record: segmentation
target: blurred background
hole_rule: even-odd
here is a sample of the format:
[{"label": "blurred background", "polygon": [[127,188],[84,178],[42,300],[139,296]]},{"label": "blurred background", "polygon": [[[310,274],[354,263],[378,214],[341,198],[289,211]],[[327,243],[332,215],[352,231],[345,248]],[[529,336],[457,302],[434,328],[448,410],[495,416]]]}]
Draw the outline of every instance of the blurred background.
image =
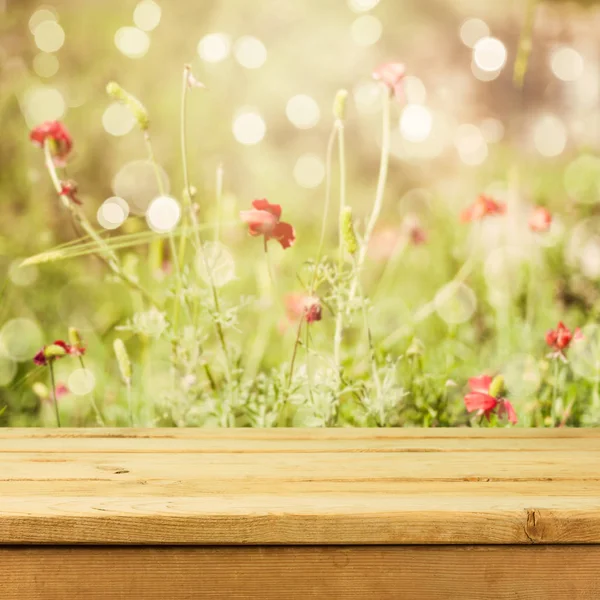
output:
[{"label": "blurred background", "polygon": [[[103,266],[90,257],[18,269],[21,259],[78,237],[52,191],[40,151],[28,142],[29,129],[46,120],[64,120],[75,142],[67,174],[77,180],[85,212],[98,228],[127,233],[149,229],[143,213],[157,192],[141,135],[129,111],[106,96],[105,85],[113,79],[141,100],[149,111],[154,149],[172,195],[180,199],[183,188],[179,136],[179,109],[183,65],[190,64],[195,77],[207,87],[190,92],[188,113],[191,183],[197,188],[202,221],[212,221],[219,164],[223,170],[223,239],[237,257],[238,293],[249,293],[245,280],[264,277],[254,271],[261,252],[237,223],[237,214],[260,196],[282,205],[284,219],[294,224],[304,260],[316,249],[323,207],[326,141],[333,124],[332,103],[338,88],[349,90],[347,118],[348,199],[359,220],[370,212],[379,163],[381,95],[370,73],[382,62],[398,61],[406,64],[405,97],[394,105],[391,164],[383,216],[370,256],[375,267],[390,255],[386,231],[392,236],[406,216],[417,217],[429,239],[403,260],[404,285],[383,295],[376,334],[401,329],[404,318],[454,275],[464,258],[465,227],[458,224],[457,214],[483,190],[502,200],[508,195],[508,171],[517,162],[520,168],[520,194],[527,204],[545,204],[559,214],[547,246],[562,244],[561,232],[569,218],[580,226],[576,239],[552,259],[563,292],[593,297],[573,306],[581,317],[597,299],[597,281],[600,277],[600,231],[596,217],[600,175],[600,8],[593,2],[539,1],[532,36],[532,49],[523,89],[513,86],[513,66],[528,7],[523,1],[441,0],[304,0],[300,2],[219,0],[58,0],[50,4],[21,0],[0,0],[0,271],[4,284],[0,314],[0,401],[13,405],[12,424],[29,423],[38,412],[38,400],[19,384],[30,368],[28,361],[37,347],[74,325],[85,331],[101,362],[103,340],[136,309],[120,284],[105,280]],[[276,250],[277,268],[291,289],[300,260],[296,254]],[[445,325],[476,320],[475,301],[467,293],[465,318],[436,316]],[[440,326],[431,326],[420,337],[437,340]],[[575,280],[564,278],[563,256],[575,273]],[[106,200],[116,196],[126,200],[125,210]],[[558,304],[541,328],[546,327],[563,306]],[[552,297],[557,298],[557,281],[547,282]],[[521,338],[505,343],[507,354]],[[476,338],[467,332],[463,341],[469,345]],[[144,254],[132,252],[133,263]]]}]

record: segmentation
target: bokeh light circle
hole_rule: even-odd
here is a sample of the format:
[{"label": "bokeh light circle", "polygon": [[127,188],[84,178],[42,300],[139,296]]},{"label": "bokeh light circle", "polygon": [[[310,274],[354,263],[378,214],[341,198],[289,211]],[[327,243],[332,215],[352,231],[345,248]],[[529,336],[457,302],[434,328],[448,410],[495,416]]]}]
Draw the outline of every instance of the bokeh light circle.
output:
[{"label": "bokeh light circle", "polygon": [[566,82],[570,82],[578,80],[583,75],[584,69],[584,63],[583,58],[577,50],[566,46],[562,46],[555,49],[551,54],[550,61],[551,69],[554,75],[559,79]]},{"label": "bokeh light circle", "polygon": [[354,12],[358,13],[367,12],[375,8],[379,4],[380,0],[348,0],[348,5],[350,9]]},{"label": "bokeh light circle", "polygon": [[470,18],[463,22],[460,28],[460,32],[459,33],[461,41],[469,48],[473,48],[480,39],[488,37],[490,32],[488,25],[483,20],[476,18]]},{"label": "bokeh light circle", "polygon": [[295,164],[293,173],[295,181],[302,187],[307,188],[315,188],[321,184],[325,176],[325,166],[323,161],[317,154],[307,153],[300,156],[297,160]]},{"label": "bokeh light circle", "polygon": [[223,33],[212,33],[203,37],[198,44],[197,51],[200,58],[207,62],[214,63],[221,62],[229,56],[231,47],[231,41],[229,36]]},{"label": "bokeh light circle", "polygon": [[242,109],[234,118],[232,127],[233,135],[237,141],[245,145],[253,145],[259,143],[264,137],[266,133],[266,125],[264,120],[259,113],[252,109]]},{"label": "bokeh light circle", "polygon": [[6,322],[0,330],[0,355],[11,359],[15,361],[30,361],[43,345],[43,339],[42,332],[38,324],[33,320],[26,318],[16,318]]},{"label": "bokeh light circle", "polygon": [[110,134],[114,136],[123,136],[130,132],[134,127],[136,123],[135,117],[127,107],[118,102],[113,102],[107,106],[102,116],[102,123],[105,130]]},{"label": "bokeh light circle", "polygon": [[261,67],[265,62],[267,58],[267,50],[262,41],[255,37],[251,36],[244,36],[235,41],[233,52],[236,60],[241,66],[250,69],[256,69]]},{"label": "bokeh light circle", "polygon": [[129,215],[129,206],[123,198],[117,197],[111,197],[104,201],[97,211],[97,222],[105,229],[110,230],[115,229],[122,225]]},{"label": "bokeh light circle", "polygon": [[17,363],[14,361],[8,358],[0,356],[0,386],[6,386],[11,383],[15,376],[17,372]]},{"label": "bokeh light circle", "polygon": [[8,272],[9,278],[14,285],[21,287],[25,287],[33,284],[37,280],[38,274],[38,269],[36,265],[21,266],[22,261],[23,259],[19,258],[12,261],[9,267]]},{"label": "bokeh light circle", "polygon": [[135,25],[140,29],[146,31],[152,31],[157,27],[161,19],[161,9],[159,5],[152,0],[141,0],[134,9],[133,18]]},{"label": "bokeh light circle", "polygon": [[[130,207],[131,213],[141,215],[145,213],[152,199],[161,194],[154,167],[148,160],[136,160],[125,164],[114,177],[112,183],[112,188],[114,195],[124,199]],[[158,166],[158,171],[162,185],[162,189],[165,194],[170,194],[170,182],[168,176],[162,167]]]},{"label": "bokeh light circle", "polygon": [[28,23],[29,29],[32,34],[34,34],[35,30],[38,26],[44,22],[50,21],[53,22],[57,21],[57,17],[56,12],[54,8],[50,6],[45,6],[37,9],[31,16]]},{"label": "bokeh light circle", "polygon": [[308,129],[314,127],[318,122],[320,118],[320,109],[318,104],[314,98],[305,94],[298,94],[289,99],[286,106],[286,114],[291,123],[296,127],[300,129]]},{"label": "bokeh light circle", "polygon": [[56,21],[46,20],[35,27],[33,34],[34,34],[34,40],[36,45],[41,51],[50,53],[58,51],[63,45],[65,40],[65,34],[63,29]]},{"label": "bokeh light circle", "polygon": [[114,37],[114,42],[118,50],[127,57],[135,59],[142,58],[148,52],[150,44],[150,38],[146,32],[136,27],[126,26],[117,30]]},{"label": "bokeh light circle", "polygon": [[421,142],[427,139],[431,133],[433,120],[430,110],[426,107],[419,104],[407,104],[403,110],[400,120],[400,130],[403,137],[407,140],[413,142]]},{"label": "bokeh light circle", "polygon": [[78,396],[83,396],[92,392],[96,383],[95,377],[92,371],[86,368],[78,368],[71,372],[68,378],[67,386],[70,392]]},{"label": "bokeh light circle", "polygon": [[546,157],[554,157],[559,155],[564,151],[567,140],[567,133],[566,128],[561,119],[554,115],[549,114],[541,116],[534,125],[533,138],[535,147],[540,154]]},{"label": "bokeh light circle", "polygon": [[501,70],[505,65],[507,58],[507,51],[505,45],[499,39],[487,36],[480,39],[476,42],[473,48],[473,61],[480,70],[491,72],[496,72]]},{"label": "bokeh light circle", "polygon": [[22,105],[22,109],[28,125],[33,127],[44,121],[61,119],[64,115],[66,110],[66,106],[64,98],[61,92],[57,89],[53,87],[43,86],[37,86],[28,89],[23,96]]},{"label": "bokeh light circle", "polygon": [[162,195],[152,200],[146,212],[146,219],[149,227],[154,231],[160,233],[164,233],[172,231],[177,225],[181,217],[181,207],[177,200],[170,196]]},{"label": "bokeh light circle", "polygon": [[44,52],[39,52],[33,59],[32,65],[35,72],[39,77],[49,78],[53,76],[58,72],[59,66],[59,60],[55,55]]},{"label": "bokeh light circle", "polygon": [[477,304],[476,296],[472,289],[462,283],[458,284],[451,282],[440,289],[436,295],[434,301],[437,314],[448,324],[454,325],[463,323],[470,319],[475,311]]},{"label": "bokeh light circle", "polygon": [[383,30],[383,26],[380,20],[376,17],[372,15],[364,15],[355,19],[351,26],[351,35],[353,40],[356,45],[364,47],[370,46],[376,43],[380,39]]}]

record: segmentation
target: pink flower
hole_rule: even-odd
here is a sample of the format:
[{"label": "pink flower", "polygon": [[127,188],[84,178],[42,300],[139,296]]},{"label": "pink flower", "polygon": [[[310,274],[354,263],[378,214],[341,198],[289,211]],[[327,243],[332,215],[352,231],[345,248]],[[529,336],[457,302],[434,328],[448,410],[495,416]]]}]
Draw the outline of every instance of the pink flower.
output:
[{"label": "pink flower", "polygon": [[56,393],[56,398],[57,400],[61,398],[70,394],[70,391],[66,384],[62,382],[57,382],[55,393]]},{"label": "pink flower", "polygon": [[61,190],[60,195],[67,198],[76,204],[81,205],[82,203],[77,196],[78,187],[75,181],[69,180],[67,181],[61,181]]},{"label": "pink flower", "polygon": [[62,340],[56,340],[51,345],[43,347],[33,358],[34,363],[39,366],[44,366],[48,364],[48,362],[62,357],[71,353],[71,346]]},{"label": "pink flower", "polygon": [[482,194],[475,200],[474,203],[461,212],[460,218],[462,222],[470,222],[476,220],[480,220],[487,216],[499,215],[504,214],[506,210],[506,206],[504,203],[498,202],[489,196]]},{"label": "pink flower", "polygon": [[485,375],[469,378],[469,385],[471,392],[464,397],[465,406],[468,412],[477,412],[478,415],[484,415],[488,422],[492,414],[496,411],[499,419],[506,415],[508,421],[512,424],[516,424],[518,420],[514,408],[510,402],[504,398],[497,398],[489,394],[490,387],[493,380],[490,376]]},{"label": "pink flower", "polygon": [[252,202],[253,209],[240,212],[240,218],[247,223],[250,236],[257,236],[264,235],[265,241],[272,239],[276,239],[284,249],[291,247],[295,241],[295,232],[293,227],[289,223],[281,222],[280,219],[282,210],[280,205],[275,204],[271,204],[265,199],[257,199]]},{"label": "pink flower", "polygon": [[372,74],[373,79],[382,82],[388,88],[389,92],[397,98],[401,97],[403,91],[402,87],[402,83],[405,76],[405,66],[401,63],[394,63],[390,62],[381,65],[374,70]]},{"label": "pink flower", "polygon": [[296,321],[304,318],[309,323],[322,320],[322,309],[320,301],[318,297],[297,293],[287,295],[285,301],[289,321]]},{"label": "pink flower", "polygon": [[392,227],[377,230],[370,239],[367,251],[370,258],[377,261],[384,261],[392,258],[399,250],[402,239],[402,233],[401,229]]},{"label": "pink flower", "polygon": [[39,366],[46,366],[50,361],[58,359],[68,355],[75,356],[81,356],[85,354],[85,348],[82,344],[73,345],[69,344],[62,340],[55,340],[52,344],[45,346],[40,350],[36,354],[33,359],[34,363]]},{"label": "pink flower", "polygon": [[427,233],[425,231],[421,226],[418,218],[414,215],[407,215],[402,222],[402,231],[408,242],[414,245],[420,245],[426,243],[428,239]]},{"label": "pink flower", "polygon": [[546,333],[545,340],[548,346],[549,346],[558,354],[564,355],[564,351],[568,348],[572,340],[582,339],[583,335],[580,329],[576,328],[573,332],[561,321],[554,330],[550,330]]},{"label": "pink flower", "polygon": [[535,232],[545,232],[549,230],[552,222],[552,216],[550,212],[544,207],[538,206],[533,211],[530,216],[528,223],[530,229]]},{"label": "pink flower", "polygon": [[73,141],[71,136],[64,124],[58,121],[47,121],[32,129],[30,133],[30,139],[36,146],[43,147],[47,140],[50,142],[53,156],[55,164],[62,166],[66,163],[66,159],[71,150],[73,145]]}]

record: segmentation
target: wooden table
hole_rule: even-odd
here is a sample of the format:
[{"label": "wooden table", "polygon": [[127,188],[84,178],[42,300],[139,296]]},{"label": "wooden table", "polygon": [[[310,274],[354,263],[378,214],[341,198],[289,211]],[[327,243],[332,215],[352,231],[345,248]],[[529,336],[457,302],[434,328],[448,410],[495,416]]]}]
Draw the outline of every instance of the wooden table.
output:
[{"label": "wooden table", "polygon": [[0,429],[0,596],[2,600],[102,599],[153,600],[214,599],[401,599],[431,600],[508,599],[600,599],[600,432],[592,430],[454,429],[194,430],[70,430]]}]

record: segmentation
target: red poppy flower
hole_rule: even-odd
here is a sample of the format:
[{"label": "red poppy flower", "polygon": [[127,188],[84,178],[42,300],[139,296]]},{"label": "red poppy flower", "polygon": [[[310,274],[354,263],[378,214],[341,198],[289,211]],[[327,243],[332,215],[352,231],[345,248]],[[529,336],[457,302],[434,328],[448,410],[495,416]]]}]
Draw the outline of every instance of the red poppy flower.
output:
[{"label": "red poppy flower", "polygon": [[71,136],[64,124],[58,121],[47,121],[32,129],[30,133],[30,140],[37,146],[43,147],[47,139],[51,144],[51,149],[55,164],[62,166],[64,165],[73,145],[73,141]]},{"label": "red poppy flower", "polygon": [[61,181],[61,190],[60,195],[67,198],[76,204],[81,205],[82,203],[77,196],[78,187],[75,181],[70,180],[68,181]]},{"label": "red poppy flower", "polygon": [[43,366],[47,365],[49,361],[64,357],[69,354],[73,354],[73,347],[61,340],[56,340],[50,346],[45,346],[34,356],[33,360],[36,365]]},{"label": "red poppy flower", "polygon": [[66,384],[65,384],[61,382],[57,382],[56,389],[55,391],[57,400],[63,397],[69,395],[70,391]]},{"label": "red poppy flower", "polygon": [[531,214],[528,223],[530,229],[535,232],[545,232],[549,230],[552,222],[552,215],[545,207],[537,206]]},{"label": "red poppy flower", "polygon": [[476,220],[480,220],[487,216],[500,215],[505,213],[506,209],[506,205],[502,202],[498,202],[489,196],[481,194],[474,203],[462,211],[460,218],[462,222],[470,222]]},{"label": "red poppy flower", "polygon": [[413,245],[420,245],[426,243],[428,239],[427,233],[425,231],[421,226],[418,217],[409,214],[403,221],[402,226],[402,230],[409,243]]},{"label": "red poppy flower", "polygon": [[468,412],[477,412],[477,414],[482,415],[489,421],[492,414],[496,411],[499,419],[506,415],[508,421],[512,424],[516,424],[518,420],[514,408],[510,402],[504,398],[497,398],[489,394],[490,386],[493,380],[490,376],[482,375],[481,376],[470,378],[468,383],[472,391],[464,397],[465,406]]},{"label": "red poppy flower", "polygon": [[546,333],[545,340],[548,346],[549,346],[559,354],[563,354],[570,344],[573,339],[581,339],[583,335],[578,327],[572,333],[569,329],[563,322],[559,322],[555,330],[550,330]]},{"label": "red poppy flower", "polygon": [[271,204],[265,199],[257,199],[252,202],[253,209],[240,212],[240,218],[248,224],[250,235],[255,236],[264,235],[266,241],[272,239],[276,239],[284,249],[291,247],[295,241],[295,232],[293,227],[289,223],[281,222],[280,219],[282,210],[280,205],[275,204]]},{"label": "red poppy flower", "polygon": [[290,321],[296,321],[303,318],[309,323],[322,320],[322,309],[320,301],[317,297],[297,293],[287,295],[285,301],[288,317]]},{"label": "red poppy flower", "polygon": [[390,92],[398,98],[401,97],[402,91],[402,83],[406,72],[404,64],[400,63],[385,63],[376,68],[372,73],[372,77],[377,81],[379,81],[386,85]]}]

